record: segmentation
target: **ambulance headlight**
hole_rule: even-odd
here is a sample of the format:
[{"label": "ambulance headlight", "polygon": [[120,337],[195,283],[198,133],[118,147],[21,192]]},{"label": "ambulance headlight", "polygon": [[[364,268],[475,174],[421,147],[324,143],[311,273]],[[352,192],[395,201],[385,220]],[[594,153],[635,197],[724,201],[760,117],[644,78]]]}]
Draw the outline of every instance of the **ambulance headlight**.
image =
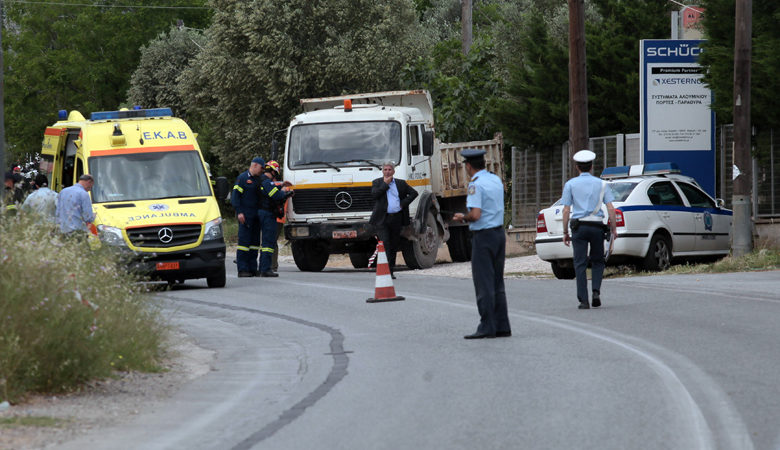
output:
[{"label": "ambulance headlight", "polygon": [[120,228],[113,227],[105,225],[98,225],[97,227],[101,241],[109,245],[116,246],[126,247],[126,243],[123,237],[122,232]]},{"label": "ambulance headlight", "polygon": [[205,228],[204,236],[203,241],[212,240],[223,239],[222,221],[221,217],[220,217],[206,223]]},{"label": "ambulance headlight", "polygon": [[290,235],[293,237],[307,237],[311,234],[309,232],[309,228],[304,226],[299,226],[295,227],[290,228]]}]

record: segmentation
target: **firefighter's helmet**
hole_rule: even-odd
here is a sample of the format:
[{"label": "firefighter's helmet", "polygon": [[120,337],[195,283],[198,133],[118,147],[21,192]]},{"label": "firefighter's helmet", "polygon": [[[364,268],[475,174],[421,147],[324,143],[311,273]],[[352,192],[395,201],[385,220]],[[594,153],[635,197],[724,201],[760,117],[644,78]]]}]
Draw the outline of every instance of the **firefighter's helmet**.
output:
[{"label": "firefighter's helmet", "polygon": [[266,163],[266,169],[270,169],[278,173],[280,172],[280,167],[279,163],[274,160],[271,160]]}]

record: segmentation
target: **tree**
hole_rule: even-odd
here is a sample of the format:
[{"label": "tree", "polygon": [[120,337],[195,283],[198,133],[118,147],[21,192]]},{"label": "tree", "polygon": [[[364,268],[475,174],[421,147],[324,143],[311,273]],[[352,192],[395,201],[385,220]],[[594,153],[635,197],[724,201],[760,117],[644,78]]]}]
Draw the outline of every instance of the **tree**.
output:
[{"label": "tree", "polygon": [[590,135],[599,136],[639,131],[639,42],[643,39],[667,39],[669,35],[669,19],[671,11],[675,7],[666,0],[636,0],[632,1],[610,0],[592,0],[602,19],[597,21],[592,20],[586,25],[587,33],[586,41],[587,53]]},{"label": "tree", "polygon": [[[780,14],[780,4],[772,0],[753,0],[752,29],[753,36],[751,74],[751,122],[759,128],[780,128],[780,111],[776,106],[777,93],[780,89],[780,79],[777,75],[780,70],[780,29],[777,25]],[[706,69],[704,79],[714,92],[714,108],[720,123],[728,123],[732,122],[734,71],[734,22],[735,4],[733,0],[702,0],[701,5],[705,12],[703,22],[704,33],[707,40],[703,46],[704,50],[699,61]]]},{"label": "tree", "polygon": [[568,139],[568,53],[559,40],[550,36],[541,11],[533,7],[524,19],[525,27],[521,28],[519,46],[516,50],[516,55],[510,62],[511,69],[504,97],[497,101],[494,111],[495,120],[503,131],[508,141],[516,145],[541,149],[560,144]]},{"label": "tree", "polygon": [[94,111],[116,109],[124,102],[130,79],[140,57],[139,47],[180,19],[197,26],[208,21],[208,9],[149,9],[152,5],[181,6],[203,5],[205,0],[151,0],[144,3],[145,8],[86,5],[80,2],[64,6],[61,0],[41,3],[5,3],[6,18],[3,44],[5,55],[5,111],[7,138],[12,154],[38,153],[44,128],[56,120],[58,109],[81,110],[84,114]]},{"label": "tree", "polygon": [[430,39],[418,21],[413,0],[392,0],[381,2],[366,0],[257,0],[250,2],[239,0],[213,0],[214,19],[207,33],[209,38],[203,50],[182,77],[181,94],[191,112],[197,110],[203,120],[208,120],[216,138],[212,150],[219,158],[223,169],[241,170],[254,155],[268,156],[270,143],[274,132],[285,127],[293,115],[299,111],[298,99],[352,93],[390,90],[400,88],[399,73],[405,64],[423,54]]},{"label": "tree", "polygon": [[130,80],[130,87],[128,91],[128,104],[141,105],[148,108],[155,107],[171,107],[177,117],[187,118],[187,112],[180,94],[178,79],[182,73],[199,53],[206,43],[205,35],[197,30],[176,26],[172,26],[168,32],[161,34],[147,45],[142,47],[140,61]]}]

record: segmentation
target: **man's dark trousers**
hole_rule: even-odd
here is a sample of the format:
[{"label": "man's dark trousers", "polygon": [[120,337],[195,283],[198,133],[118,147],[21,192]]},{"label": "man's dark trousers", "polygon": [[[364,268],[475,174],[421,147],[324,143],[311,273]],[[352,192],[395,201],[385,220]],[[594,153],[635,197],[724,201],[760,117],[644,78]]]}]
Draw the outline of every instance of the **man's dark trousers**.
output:
[{"label": "man's dark trousers", "polygon": [[387,214],[382,225],[377,231],[377,235],[380,240],[383,241],[388,262],[391,273],[395,272],[394,271],[396,259],[396,254],[400,249],[402,223],[403,221],[402,212],[391,214]]},{"label": "man's dark trousers", "polygon": [[245,214],[245,221],[243,225],[239,223],[238,230],[237,267],[239,272],[248,272],[253,273],[258,271],[258,253],[260,241],[260,224],[257,216],[253,215]]},{"label": "man's dark trousers", "polygon": [[478,334],[494,335],[498,332],[511,332],[508,314],[506,296],[503,276],[505,261],[505,245],[506,237],[503,228],[499,227],[474,231],[472,239],[472,255],[471,266],[476,295],[477,305],[480,316],[480,323],[477,329]]},{"label": "man's dark trousers", "polygon": [[592,290],[600,292],[600,288],[602,280],[605,264],[604,259],[604,237],[603,228],[601,223],[596,223],[593,225],[585,224],[581,221],[579,227],[572,234],[573,259],[576,277],[578,300],[582,303],[589,303],[589,295],[587,281],[588,247],[590,247],[590,259],[592,271]]}]

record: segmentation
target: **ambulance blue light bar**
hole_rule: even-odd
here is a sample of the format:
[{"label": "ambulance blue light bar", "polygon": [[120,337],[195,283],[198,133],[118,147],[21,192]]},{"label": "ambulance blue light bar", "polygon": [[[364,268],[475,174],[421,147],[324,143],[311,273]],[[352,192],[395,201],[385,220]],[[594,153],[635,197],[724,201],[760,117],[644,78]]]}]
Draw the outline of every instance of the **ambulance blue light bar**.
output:
[{"label": "ambulance blue light bar", "polygon": [[625,178],[632,176],[651,175],[677,174],[682,173],[676,163],[668,162],[661,162],[657,163],[651,163],[643,165],[620,166],[604,168],[600,178],[608,180],[610,179]]},{"label": "ambulance blue light bar", "polygon": [[113,120],[131,118],[140,118],[161,117],[172,116],[172,110],[169,108],[153,108],[151,109],[142,109],[119,111],[104,111],[91,113],[90,120],[94,121],[105,120]]}]

